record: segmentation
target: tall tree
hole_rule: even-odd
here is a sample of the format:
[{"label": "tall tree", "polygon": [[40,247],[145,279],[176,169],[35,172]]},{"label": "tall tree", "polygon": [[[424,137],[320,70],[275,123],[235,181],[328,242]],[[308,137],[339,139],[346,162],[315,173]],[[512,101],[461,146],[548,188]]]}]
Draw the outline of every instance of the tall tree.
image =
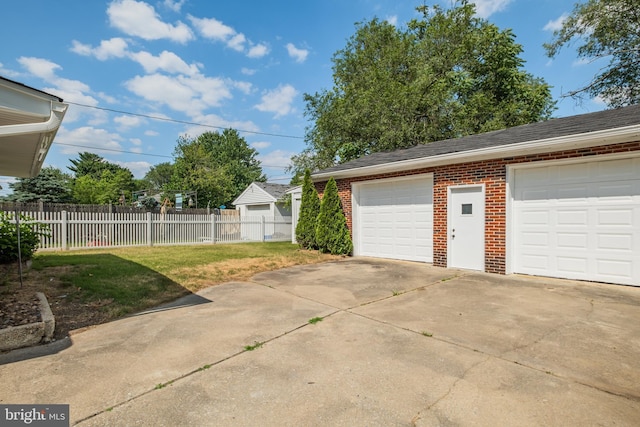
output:
[{"label": "tall tree", "polygon": [[589,0],[586,3],[576,3],[572,12],[564,21],[561,28],[555,31],[553,41],[544,45],[549,57],[555,57],[563,47],[575,40],[580,44],[577,50],[578,57],[588,60],[609,59],[609,63],[592,80],[588,85],[570,91],[566,96],[579,97],[585,94],[602,97],[610,107],[618,107],[640,103],[640,5],[638,0]]},{"label": "tall tree", "polygon": [[36,202],[40,200],[50,203],[66,203],[71,202],[71,196],[72,178],[57,168],[49,166],[41,169],[40,173],[36,177],[30,178],[17,178],[16,182],[8,184],[13,189],[13,193],[6,199],[21,202]]},{"label": "tall tree", "polygon": [[265,180],[259,161],[255,158],[257,154],[235,130],[229,129],[221,133],[213,132],[206,132],[196,138],[180,137],[174,153],[175,160],[173,173],[170,187],[175,190],[192,191],[197,191],[197,207],[228,205],[252,182]]},{"label": "tall tree", "polygon": [[108,170],[115,172],[119,169],[123,169],[119,166],[107,161],[102,157],[94,153],[86,152],[79,153],[79,159],[71,159],[72,166],[68,166],[67,168],[74,173],[75,177],[78,178],[87,175],[89,175],[95,179],[99,179],[103,171]]},{"label": "tall tree", "polygon": [[333,55],[333,89],[305,95],[305,113],[311,122],[305,134],[307,148],[293,159],[293,171],[299,174],[306,168],[317,169],[348,161],[373,152],[390,150],[543,120],[550,117],[554,105],[548,84],[523,70],[522,47],[516,43],[514,34],[509,30],[502,30],[485,20],[476,17],[474,5],[462,0],[450,9],[418,7],[423,17],[410,22],[406,29],[399,29],[388,23],[375,19],[357,25],[356,32],[348,41],[346,47]]},{"label": "tall tree", "polygon": [[256,157],[258,153],[255,149],[251,148],[243,137],[234,129],[224,129],[222,133],[214,132],[205,132],[201,137],[211,155],[211,159],[216,166],[225,170],[231,177],[233,184],[233,191],[234,197],[240,194],[245,190],[248,185],[255,181],[262,182],[266,181],[260,162]]},{"label": "tall tree", "polygon": [[128,195],[133,190],[135,186],[132,173],[127,169],[124,168],[115,172],[108,170],[103,171],[98,180],[89,174],[84,175],[76,179],[73,186],[73,197],[76,202],[82,204],[97,204],[118,203],[122,194]]},{"label": "tall tree", "polygon": [[316,232],[317,220],[320,209],[320,199],[311,178],[309,168],[304,173],[299,219],[296,228],[296,240],[301,247],[307,249],[317,249],[316,238]]},{"label": "tall tree", "polygon": [[164,189],[166,185],[170,183],[173,173],[174,166],[169,162],[165,162],[152,166],[150,169],[145,175],[144,180],[149,183],[152,188],[156,189]]},{"label": "tall tree", "polygon": [[346,221],[338,191],[337,184],[332,176],[325,186],[324,194],[320,206],[316,229],[316,241],[318,248],[321,252],[337,255],[350,255],[353,250],[353,245],[349,230]]}]

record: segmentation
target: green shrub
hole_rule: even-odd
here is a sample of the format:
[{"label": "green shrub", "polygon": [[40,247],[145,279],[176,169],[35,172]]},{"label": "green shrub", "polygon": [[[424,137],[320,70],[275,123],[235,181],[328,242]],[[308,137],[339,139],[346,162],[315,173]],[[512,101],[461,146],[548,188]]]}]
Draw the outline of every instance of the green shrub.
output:
[{"label": "green shrub", "polygon": [[[18,261],[18,235],[15,220],[15,215],[0,211],[0,264],[8,264]],[[39,244],[40,240],[40,236],[47,234],[46,226],[42,224],[32,222],[26,223],[32,219],[20,214],[20,241],[21,257],[23,261],[31,259]]]},{"label": "green shrub", "polygon": [[299,218],[296,227],[296,239],[300,247],[307,249],[317,249],[316,236],[316,232],[317,220],[320,209],[320,202],[318,194],[314,185],[311,179],[310,172],[307,168],[305,172],[302,188],[301,205]]},{"label": "green shrub", "polygon": [[316,237],[316,242],[320,251],[326,253],[330,253],[336,255],[350,255],[353,249],[353,245],[338,193],[337,185],[335,180],[332,176],[326,185],[320,208],[320,212],[317,220]]}]

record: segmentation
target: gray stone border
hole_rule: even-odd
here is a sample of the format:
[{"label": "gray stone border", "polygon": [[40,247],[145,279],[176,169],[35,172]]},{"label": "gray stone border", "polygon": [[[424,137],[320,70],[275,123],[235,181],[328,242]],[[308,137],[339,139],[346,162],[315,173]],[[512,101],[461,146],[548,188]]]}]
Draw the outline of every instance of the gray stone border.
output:
[{"label": "gray stone border", "polygon": [[45,295],[38,291],[36,294],[39,300],[41,321],[9,328],[0,329],[0,351],[6,351],[24,347],[32,346],[42,342],[46,343],[52,341],[55,328],[55,319],[49,305]]}]

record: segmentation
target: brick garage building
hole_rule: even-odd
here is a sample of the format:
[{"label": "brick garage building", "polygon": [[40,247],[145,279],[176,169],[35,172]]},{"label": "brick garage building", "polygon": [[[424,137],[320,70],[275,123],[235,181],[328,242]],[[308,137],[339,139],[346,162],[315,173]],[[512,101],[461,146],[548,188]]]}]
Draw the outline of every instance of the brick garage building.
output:
[{"label": "brick garage building", "polygon": [[431,262],[436,266],[469,269],[502,274],[519,273],[640,286],[640,105],[618,109],[568,117],[394,151],[374,154],[315,173],[312,177],[321,195],[328,178],[335,177],[354,243],[354,255]]}]

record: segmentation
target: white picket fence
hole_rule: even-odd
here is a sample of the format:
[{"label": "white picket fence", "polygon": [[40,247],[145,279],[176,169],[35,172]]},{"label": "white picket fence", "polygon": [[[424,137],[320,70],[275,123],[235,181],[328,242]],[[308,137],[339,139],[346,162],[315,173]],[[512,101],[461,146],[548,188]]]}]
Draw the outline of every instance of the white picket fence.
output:
[{"label": "white picket fence", "polygon": [[46,225],[46,236],[42,236],[39,248],[45,250],[50,249],[65,250],[98,247],[114,247],[226,243],[257,241],[291,241],[292,227],[290,217],[278,218],[207,215],[140,213],[89,213],[65,211],[61,212],[22,212],[36,228],[41,224]]}]

